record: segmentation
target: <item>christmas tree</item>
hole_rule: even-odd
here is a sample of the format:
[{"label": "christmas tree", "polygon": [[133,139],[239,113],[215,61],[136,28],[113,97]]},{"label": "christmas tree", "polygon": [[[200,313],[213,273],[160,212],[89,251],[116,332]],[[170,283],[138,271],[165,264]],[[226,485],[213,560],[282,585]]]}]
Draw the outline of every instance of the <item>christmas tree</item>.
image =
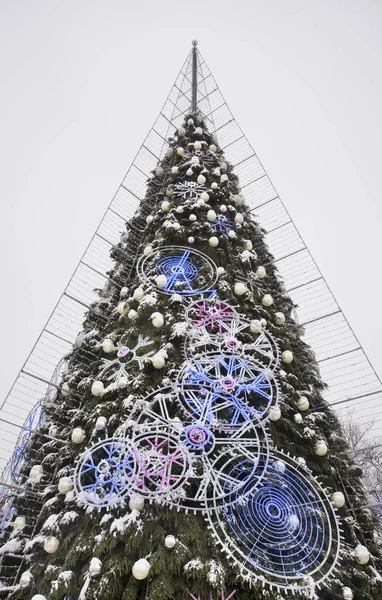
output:
[{"label": "christmas tree", "polygon": [[265,231],[250,211],[237,178],[199,106],[196,81],[197,49],[193,46],[192,103],[147,184],[147,192],[112,252],[113,266],[97,301],[90,306],[75,344],[40,405],[34,409],[12,466],[17,492],[4,502],[1,540],[0,597],[45,600],[219,599],[281,600],[292,594],[297,598],[336,600],[382,597],[381,558],[376,542],[376,517],[368,508],[360,471],[353,463],[338,420],[323,396],[325,388],[313,352],[302,339],[303,330],[294,317],[295,306],[285,289],[266,243]]}]

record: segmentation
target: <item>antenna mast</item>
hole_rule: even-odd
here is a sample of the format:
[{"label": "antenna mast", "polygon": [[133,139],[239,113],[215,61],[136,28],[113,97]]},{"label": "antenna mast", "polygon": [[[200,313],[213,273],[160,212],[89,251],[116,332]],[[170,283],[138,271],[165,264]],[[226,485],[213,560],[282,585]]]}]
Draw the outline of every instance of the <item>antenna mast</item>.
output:
[{"label": "antenna mast", "polygon": [[196,114],[197,108],[197,47],[196,49],[198,43],[197,40],[193,40],[192,45],[193,46],[192,51],[192,97],[191,112]]}]

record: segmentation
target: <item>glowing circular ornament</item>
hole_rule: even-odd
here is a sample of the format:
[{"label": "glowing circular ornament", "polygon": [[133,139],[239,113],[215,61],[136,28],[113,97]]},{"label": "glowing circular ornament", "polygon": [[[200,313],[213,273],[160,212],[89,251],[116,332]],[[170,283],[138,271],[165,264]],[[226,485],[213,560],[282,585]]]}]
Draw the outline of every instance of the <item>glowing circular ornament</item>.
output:
[{"label": "glowing circular ornament", "polygon": [[237,282],[234,287],[234,293],[239,296],[243,295],[248,291],[247,287],[244,283],[240,282]]},{"label": "glowing circular ornament", "polygon": [[343,493],[338,491],[336,492],[334,492],[331,497],[331,500],[336,507],[338,508],[342,508],[345,504],[345,497]]},{"label": "glowing circular ornament", "polygon": [[301,396],[297,401],[296,404],[298,409],[303,412],[308,410],[310,405],[309,401],[305,396]]},{"label": "glowing circular ornament", "polygon": [[93,557],[90,562],[89,568],[89,572],[92,577],[96,576],[100,574],[102,569],[102,564],[100,560],[96,557]]},{"label": "glowing circular ornament", "polygon": [[216,266],[212,259],[205,254],[188,247],[170,246],[158,249],[149,257],[140,260],[137,267],[138,273],[142,280],[149,284],[153,284],[159,275],[164,275],[167,279],[167,284],[159,290],[167,294],[192,295],[212,291],[217,279]]},{"label": "glowing circular ornament", "polygon": [[112,340],[108,338],[106,338],[102,343],[102,348],[105,353],[112,353],[115,349],[114,344]]},{"label": "glowing circular ornament", "polygon": [[303,418],[301,414],[300,413],[296,413],[293,418],[296,424],[301,424],[303,422]]},{"label": "glowing circular ornament", "polygon": [[257,266],[256,274],[259,279],[263,279],[266,275],[266,270],[263,266],[259,266],[258,268]]},{"label": "glowing circular ornament", "polygon": [[164,318],[162,314],[158,312],[156,312],[151,315],[151,317],[152,323],[155,328],[159,328],[163,327],[164,323]]},{"label": "glowing circular ornament", "polygon": [[179,172],[179,168],[177,166],[173,166],[171,169],[171,172],[173,175],[177,175]]},{"label": "glowing circular ornament", "polygon": [[209,194],[206,192],[202,192],[200,196],[200,197],[204,202],[208,202],[210,197],[209,198]]},{"label": "glowing circular ornament", "polygon": [[21,588],[26,588],[30,586],[33,580],[33,576],[31,572],[29,571],[24,571],[26,572],[22,573],[19,582],[19,584]]},{"label": "glowing circular ornament", "polygon": [[343,587],[342,590],[342,592],[344,600],[353,600],[354,597],[353,594],[352,590],[348,587]]},{"label": "glowing circular ornament", "polygon": [[244,216],[240,213],[236,213],[234,220],[235,220],[235,223],[239,224],[243,224],[244,220]]},{"label": "glowing circular ornament", "polygon": [[97,397],[101,396],[101,395],[104,391],[104,385],[102,381],[96,380],[98,381],[94,381],[91,387],[91,394]]},{"label": "glowing circular ornament", "polygon": [[158,369],[162,369],[165,365],[166,364],[164,355],[163,354],[157,353],[151,359],[152,365],[153,363],[154,368]]},{"label": "glowing circular ornament", "polygon": [[195,222],[197,219],[196,215],[194,214],[190,214],[189,219],[191,222]]},{"label": "glowing circular ornament", "polygon": [[152,223],[152,222],[154,219],[155,218],[151,215],[148,215],[146,218],[146,223],[148,224]]},{"label": "glowing circular ornament", "polygon": [[140,301],[141,301],[144,296],[144,291],[142,287],[139,287],[135,289],[133,295],[133,299],[139,302]]},{"label": "glowing circular ornament", "polygon": [[30,479],[38,480],[42,477],[43,473],[43,469],[42,465],[37,464],[39,465],[35,465],[30,469],[29,476]]},{"label": "glowing circular ornament", "polygon": [[77,427],[79,428],[74,428],[72,432],[71,437],[72,442],[76,444],[80,444],[84,441],[85,437],[85,431],[81,428]]},{"label": "glowing circular ornament", "polygon": [[288,350],[286,350],[282,352],[281,358],[284,363],[288,364],[292,362],[294,357],[292,352]]},{"label": "glowing circular ornament", "polygon": [[197,178],[197,180],[198,184],[203,185],[206,183],[206,177],[204,175],[200,174]]},{"label": "glowing circular ornament", "polygon": [[270,411],[269,418],[271,421],[278,421],[281,417],[281,409],[277,406]]},{"label": "glowing circular ornament", "polygon": [[44,595],[40,594],[37,594],[33,596],[31,600],[47,600],[47,599]]},{"label": "glowing circular ornament", "polygon": [[219,185],[215,182],[214,181],[211,185],[211,189],[216,190],[219,188]]},{"label": "glowing circular ornament", "polygon": [[123,301],[124,302],[120,302],[117,307],[117,312],[118,310],[119,314],[123,315],[127,314],[129,310],[129,306]]},{"label": "glowing circular ornament", "polygon": [[194,165],[198,165],[200,164],[200,160],[199,160],[198,156],[194,156],[196,155],[192,156],[191,160],[191,164]]},{"label": "glowing circular ornament", "polygon": [[184,137],[186,135],[186,131],[184,127],[182,125],[178,130],[178,136],[180,137]]},{"label": "glowing circular ornament", "polygon": [[135,494],[130,497],[129,506],[130,510],[135,510],[139,511],[143,510],[144,506],[144,499],[141,495]]},{"label": "glowing circular ornament", "polygon": [[193,236],[189,236],[187,241],[191,244],[194,243],[195,239]]},{"label": "glowing circular ornament", "polygon": [[202,148],[202,143],[199,141],[195,141],[194,144],[194,149],[198,151],[200,151]]},{"label": "glowing circular ornament", "polygon": [[136,310],[132,309],[130,309],[127,315],[127,317],[131,320],[135,319],[136,318],[138,314]]},{"label": "glowing circular ornament", "polygon": [[217,271],[217,276],[220,277],[225,274],[226,271],[224,267],[220,266],[218,268],[217,266],[216,273]]},{"label": "glowing circular ornament", "polygon": [[275,315],[275,321],[277,325],[281,325],[285,324],[286,319],[284,313],[280,312],[276,312]]},{"label": "glowing circular ornament", "polygon": [[165,288],[166,285],[168,280],[167,281],[167,277],[164,275],[160,275],[156,277],[155,282],[157,287],[161,289]]},{"label": "glowing circular ornament", "polygon": [[269,294],[267,294],[263,296],[262,301],[262,305],[266,307],[268,307],[272,305],[273,303],[273,299],[271,295]]},{"label": "glowing circular ornament", "polygon": [[107,418],[104,416],[99,416],[96,421],[95,425],[95,429],[98,431],[102,431],[106,428],[107,422]]},{"label": "glowing circular ornament", "polygon": [[328,450],[327,444],[326,444],[324,440],[320,440],[318,441],[317,441],[314,447],[315,454],[319,456],[324,456],[327,454]]},{"label": "glowing circular ornament", "polygon": [[59,546],[59,539],[53,536],[50,536],[45,539],[43,546],[44,549],[47,553],[52,554],[56,552]]},{"label": "glowing circular ornament", "polygon": [[357,562],[362,565],[366,564],[369,562],[370,558],[370,554],[368,550],[364,545],[360,544],[358,544],[354,551],[356,556]]},{"label": "glowing circular ornament", "polygon": [[258,320],[251,320],[250,325],[250,330],[252,333],[259,334],[262,330],[262,325],[260,321]]},{"label": "glowing circular ornament", "polygon": [[210,151],[215,153],[217,150],[217,149],[216,145],[212,144],[209,147],[209,149]]},{"label": "glowing circular ornament", "polygon": [[158,166],[155,171],[156,176],[162,176],[164,174],[164,170],[163,167],[159,166]]},{"label": "glowing circular ornament", "polygon": [[[253,478],[262,475],[261,485],[256,486],[250,494],[245,495],[246,488],[252,486],[254,481],[248,481],[245,486],[232,496],[226,506],[214,513],[207,513],[210,528],[213,535],[226,552],[243,577],[253,582],[260,581],[282,593],[309,592],[315,585],[318,589],[325,581],[334,576],[340,553],[341,536],[336,514],[324,490],[312,475],[289,456],[276,452],[273,462],[271,456],[267,467],[259,463]],[[284,466],[283,470],[276,467],[281,461]],[[245,501],[240,502],[240,496],[244,494]]]},{"label": "glowing circular ornament", "polygon": [[193,176],[193,172],[194,173],[192,168],[190,167],[188,170],[187,168],[186,175],[189,177]]},{"label": "glowing circular ornament", "polygon": [[215,211],[211,209],[212,210],[208,210],[207,215],[207,220],[211,221],[215,221],[217,216]]},{"label": "glowing circular ornament", "polygon": [[195,135],[201,136],[203,135],[203,131],[202,127],[199,127],[199,126],[195,128]]},{"label": "glowing circular ornament", "polygon": [[175,546],[177,542],[177,540],[175,536],[173,535],[168,535],[165,537],[164,544],[167,549],[173,549]]},{"label": "glowing circular ornament", "polygon": [[72,490],[73,488],[73,483],[71,478],[69,477],[61,477],[57,486],[58,490],[60,494],[65,494]]},{"label": "glowing circular ornament", "polygon": [[149,573],[150,569],[150,563],[145,559],[139,559],[139,560],[135,562],[132,568],[132,573],[135,579],[139,580],[143,580],[146,579]]},{"label": "glowing circular ornament", "polygon": [[217,247],[219,244],[219,239],[215,236],[213,236],[209,238],[208,242],[211,247]]}]

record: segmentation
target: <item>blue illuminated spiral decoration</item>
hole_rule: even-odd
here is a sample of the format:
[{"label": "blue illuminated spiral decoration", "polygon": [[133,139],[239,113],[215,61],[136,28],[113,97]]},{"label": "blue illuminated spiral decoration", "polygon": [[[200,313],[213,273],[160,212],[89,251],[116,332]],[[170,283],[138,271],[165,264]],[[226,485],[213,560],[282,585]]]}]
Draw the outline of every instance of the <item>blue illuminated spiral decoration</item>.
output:
[{"label": "blue illuminated spiral decoration", "polygon": [[192,291],[191,283],[198,275],[198,269],[190,260],[191,251],[185,251],[181,256],[168,256],[161,259],[156,263],[156,274],[159,275],[164,274],[167,278],[167,283],[164,289],[165,291],[176,290],[177,286],[184,284],[187,289]]},{"label": "blue illuminated spiral decoration", "polygon": [[[260,578],[276,588],[291,591],[303,588],[309,589],[312,583],[319,588],[322,582],[334,573],[338,560],[341,536],[335,511],[327,495],[315,478],[290,457],[278,452],[270,456],[268,464],[259,462],[254,475],[245,484],[243,488],[233,493],[221,512],[210,515],[211,530],[240,569],[242,576],[255,580]],[[244,465],[242,477],[245,477],[246,469]],[[258,484],[257,479],[261,477],[262,481]]]},{"label": "blue illuminated spiral decoration", "polygon": [[215,442],[214,437],[211,431],[207,428],[200,424],[196,423],[195,424],[187,426],[184,430],[181,435],[181,439],[182,441],[188,449],[196,453],[209,454],[214,448]]},{"label": "blue illuminated spiral decoration", "polygon": [[42,403],[40,401],[30,412],[19,435],[11,461],[11,474],[14,481],[19,483],[21,476],[21,471],[26,462],[26,456],[28,448],[30,444],[33,433],[40,425],[44,419],[44,415]]}]

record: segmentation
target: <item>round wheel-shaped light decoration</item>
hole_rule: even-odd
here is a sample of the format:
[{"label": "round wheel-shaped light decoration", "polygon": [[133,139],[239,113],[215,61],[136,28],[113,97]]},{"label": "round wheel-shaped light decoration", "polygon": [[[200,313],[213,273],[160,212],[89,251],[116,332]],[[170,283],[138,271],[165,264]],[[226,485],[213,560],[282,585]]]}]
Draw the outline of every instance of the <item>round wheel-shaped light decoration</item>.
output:
[{"label": "round wheel-shaped light decoration", "polygon": [[368,550],[364,545],[360,544],[359,543],[355,549],[355,553],[357,561],[359,564],[363,565],[368,563],[370,559],[370,554]]},{"label": "round wheel-shaped light decoration", "polygon": [[145,559],[139,559],[139,560],[135,562],[132,568],[132,573],[135,579],[139,580],[143,580],[146,579],[149,573],[150,569],[150,563]]},{"label": "round wheel-shaped light decoration", "polygon": [[244,220],[244,218],[243,214],[239,213],[236,213],[234,220],[235,220],[235,223],[239,224],[243,224]]},{"label": "round wheel-shaped light decoration", "polygon": [[207,220],[211,221],[215,221],[217,216],[215,211],[211,209],[212,210],[208,210],[207,215]]},{"label": "round wheel-shaped light decoration", "polygon": [[265,267],[261,266],[258,266],[256,270],[256,274],[259,279],[261,279],[265,278],[266,274],[266,270]]},{"label": "round wheel-shaped light decoration", "polygon": [[273,299],[271,295],[269,294],[267,294],[263,296],[262,301],[262,305],[266,307],[268,307],[272,305],[273,303]]},{"label": "round wheel-shaped light decoration", "polygon": [[102,381],[96,380],[98,381],[94,381],[91,387],[91,391],[92,395],[97,396],[95,397],[101,396],[101,395],[104,391],[104,385]]},{"label": "round wheel-shaped light decoration", "polygon": [[117,308],[118,313],[122,315],[123,315],[127,314],[129,310],[129,306],[124,302],[119,302]]},{"label": "round wheel-shaped light decoration", "polygon": [[334,492],[331,497],[331,500],[336,507],[338,508],[342,508],[345,504],[345,497],[343,493],[339,491],[335,492]]},{"label": "round wheel-shaped light decoration", "polygon": [[314,447],[315,454],[319,456],[324,456],[326,455],[328,451],[328,447],[325,441],[324,440],[320,440],[318,441],[317,441]]},{"label": "round wheel-shaped light decoration", "polygon": [[112,353],[115,349],[114,344],[112,340],[108,338],[106,338],[102,343],[102,348],[105,353]]},{"label": "round wheel-shaped light decoration", "polygon": [[348,587],[343,587],[342,590],[342,592],[344,600],[353,600],[354,597],[353,594],[352,590]]},{"label": "round wheel-shaped light decoration", "polygon": [[152,323],[155,328],[159,328],[163,327],[164,323],[164,319],[163,314],[159,313],[160,312],[156,312],[151,315],[151,317]]},{"label": "round wheel-shaped light decoration", "polygon": [[[341,539],[340,530],[335,511],[325,491],[310,473],[297,464],[295,460],[290,457],[277,452],[267,465],[258,464],[252,480],[266,472],[260,485],[255,487],[245,498],[245,503],[239,500],[254,481],[249,481],[231,499],[221,511],[207,513],[211,532],[221,546],[225,548],[228,555],[242,575],[253,582],[260,581],[283,593],[301,591],[311,592],[312,586],[319,586],[334,575],[339,558]],[[281,461],[284,465],[284,470],[276,467]]]},{"label": "round wheel-shaped light decoration", "polygon": [[276,312],[275,315],[275,321],[277,325],[281,325],[285,324],[286,318],[284,314],[285,313],[280,312]]},{"label": "round wheel-shaped light decoration", "polygon": [[245,294],[248,291],[246,286],[245,284],[241,282],[237,282],[234,287],[234,292],[236,295],[241,296]]},{"label": "round wheel-shaped light decoration", "polygon": [[77,427],[79,428],[74,428],[71,435],[71,439],[73,443],[77,444],[81,444],[85,439],[85,431],[81,428]]},{"label": "round wheel-shaped light decoration", "polygon": [[304,412],[308,410],[310,405],[308,398],[304,397],[306,396],[301,396],[297,401],[296,403],[297,407],[299,410]]},{"label": "round wheel-shaped light decoration", "polygon": [[19,434],[12,458],[11,466],[12,465],[11,473],[12,478],[15,482],[19,482],[21,477],[21,470],[26,462],[27,453],[33,432],[42,422],[44,418],[43,403],[38,403],[30,412],[25,421],[22,429]]},{"label": "round wheel-shaped light decoration", "polygon": [[184,127],[182,125],[180,128],[179,126],[178,132],[178,136],[180,137],[184,137],[186,135],[186,131]]},{"label": "round wheel-shaped light decoration", "polygon": [[140,278],[150,284],[154,283],[156,278],[160,275],[166,276],[167,282],[164,288],[158,288],[163,292],[167,294],[192,295],[205,292],[212,292],[217,279],[216,266],[212,259],[205,254],[189,247],[170,246],[160,248],[149,257],[140,260],[137,267]]},{"label": "round wheel-shaped light decoration", "polygon": [[173,549],[175,546],[177,542],[177,540],[175,536],[173,535],[166,535],[164,543],[166,548],[169,549]]},{"label": "round wheel-shaped light decoration", "polygon": [[37,464],[39,465],[35,465],[30,469],[29,476],[30,479],[36,479],[34,480],[40,479],[43,473],[43,469],[42,465],[41,465]]},{"label": "round wheel-shaped light decoration", "polygon": [[71,478],[69,477],[62,477],[60,479],[57,487],[60,494],[65,494],[69,492],[73,489],[73,483]]},{"label": "round wheel-shaped light decoration", "polygon": [[159,369],[165,368],[164,367],[166,363],[165,358],[163,355],[164,354],[156,353],[151,359],[152,365],[153,363],[154,368]]},{"label": "round wheel-shaped light decoration", "polygon": [[200,185],[204,185],[206,182],[206,177],[204,175],[200,174],[197,178],[197,183]]},{"label": "round wheel-shaped light decoration", "polygon": [[47,553],[52,554],[56,552],[59,546],[59,541],[58,537],[50,536],[45,539],[43,546],[44,549]]},{"label": "round wheel-shaped light decoration", "polygon": [[144,499],[141,495],[135,494],[130,497],[129,504],[130,511],[131,510],[135,510],[139,511],[143,510],[144,506]]},{"label": "round wheel-shaped light decoration", "polygon": [[289,364],[292,362],[294,357],[292,352],[288,350],[284,350],[286,351],[283,351],[281,357],[283,363]]},{"label": "round wheel-shaped light decoration", "polygon": [[297,424],[301,424],[303,422],[303,418],[301,414],[300,413],[296,413],[293,418],[295,423]]},{"label": "round wheel-shaped light decoration", "polygon": [[98,431],[102,431],[106,428],[107,422],[107,418],[104,416],[99,416],[96,421],[95,425],[95,429]]},{"label": "round wheel-shaped light decoration", "polygon": [[33,576],[31,572],[29,571],[24,571],[26,572],[22,573],[19,582],[19,584],[21,588],[26,588],[30,586],[33,580]]},{"label": "round wheel-shaped light decoration", "polygon": [[144,291],[142,287],[139,287],[135,289],[133,295],[133,299],[139,302],[140,301],[141,301],[144,296]]},{"label": "round wheel-shaped light decoration", "polygon": [[218,266],[216,271],[218,276],[219,277],[220,277],[226,273],[224,272],[226,272],[224,267],[220,266]]},{"label": "round wheel-shaped light decoration", "polygon": [[215,236],[213,236],[209,238],[208,242],[211,247],[217,247],[219,244],[219,239]]},{"label": "round wheel-shaped light decoration", "polygon": [[259,334],[262,330],[262,325],[260,321],[261,320],[251,320],[250,325],[250,330],[252,333]]},{"label": "round wheel-shaped light decoration", "polygon": [[13,522],[13,527],[15,530],[20,529],[22,529],[26,524],[26,520],[24,516],[17,516]]},{"label": "round wheel-shaped light decoration", "polygon": [[89,568],[89,572],[92,577],[96,576],[100,574],[102,569],[102,565],[101,561],[97,557],[93,557],[90,562]]},{"label": "round wheel-shaped light decoration", "polygon": [[277,406],[270,411],[269,418],[271,421],[278,421],[281,417],[281,409]]}]

